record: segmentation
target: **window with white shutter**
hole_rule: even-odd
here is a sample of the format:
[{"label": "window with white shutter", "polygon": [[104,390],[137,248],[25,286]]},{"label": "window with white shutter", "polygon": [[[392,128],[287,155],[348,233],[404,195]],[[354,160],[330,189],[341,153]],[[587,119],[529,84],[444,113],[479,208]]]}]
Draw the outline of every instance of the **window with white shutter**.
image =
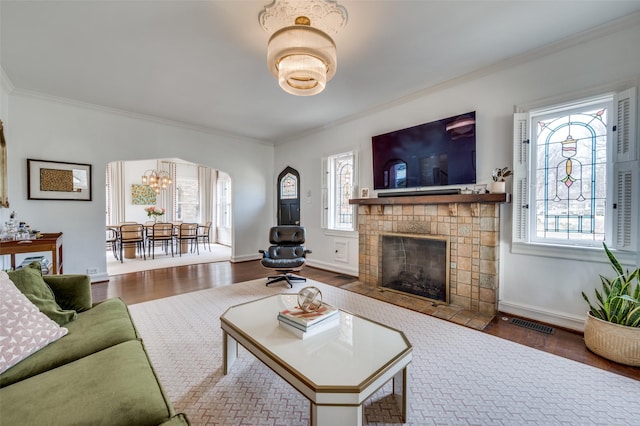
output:
[{"label": "window with white shutter", "polygon": [[638,250],[638,200],[640,192],[639,179],[638,144],[636,132],[636,97],[634,88],[621,93],[600,96],[514,115],[514,144],[513,239],[514,245],[545,245],[557,248],[601,247],[603,242],[613,249],[632,252]]}]

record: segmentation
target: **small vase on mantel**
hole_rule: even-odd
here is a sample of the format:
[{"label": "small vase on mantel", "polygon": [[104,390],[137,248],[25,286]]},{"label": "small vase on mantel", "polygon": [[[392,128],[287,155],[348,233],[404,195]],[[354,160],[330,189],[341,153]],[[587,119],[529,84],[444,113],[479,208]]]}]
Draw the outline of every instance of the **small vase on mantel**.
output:
[{"label": "small vase on mantel", "polygon": [[506,191],[506,182],[504,181],[495,181],[490,183],[490,193],[505,193]]}]

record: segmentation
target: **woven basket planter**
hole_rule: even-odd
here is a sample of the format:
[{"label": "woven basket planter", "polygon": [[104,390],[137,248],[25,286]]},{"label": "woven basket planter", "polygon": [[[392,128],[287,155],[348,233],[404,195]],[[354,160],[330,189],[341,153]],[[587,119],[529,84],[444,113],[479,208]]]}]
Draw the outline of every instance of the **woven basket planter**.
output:
[{"label": "woven basket planter", "polygon": [[605,358],[618,363],[633,366],[640,366],[640,328],[636,327],[630,327],[607,322],[594,317],[589,313],[585,322],[584,337],[585,343],[588,349],[597,354]]}]

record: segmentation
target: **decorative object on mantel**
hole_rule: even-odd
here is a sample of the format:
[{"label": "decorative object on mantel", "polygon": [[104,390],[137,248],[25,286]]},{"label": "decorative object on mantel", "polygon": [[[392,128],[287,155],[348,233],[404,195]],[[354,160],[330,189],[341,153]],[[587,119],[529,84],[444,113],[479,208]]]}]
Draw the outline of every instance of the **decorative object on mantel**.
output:
[{"label": "decorative object on mantel", "polygon": [[473,193],[476,194],[485,194],[487,193],[486,184],[478,184],[473,186]]},{"label": "decorative object on mantel", "polygon": [[267,64],[270,71],[278,80],[281,88],[288,93],[299,96],[308,96],[317,94],[323,91],[327,82],[335,75],[337,66],[337,56],[335,43],[329,34],[336,35],[347,23],[347,11],[334,0],[275,0],[258,15],[261,27],[270,34],[267,50]]},{"label": "decorative object on mantel", "polygon": [[507,166],[502,168],[497,168],[493,170],[492,176],[492,180],[490,188],[491,193],[506,193],[505,184],[505,178],[512,175],[512,173]]},{"label": "decorative object on mantel", "polygon": [[360,191],[360,198],[369,198],[370,194],[369,192],[369,188],[361,188]]},{"label": "decorative object on mantel", "polygon": [[590,307],[585,324],[584,335],[585,345],[593,352],[605,358],[625,365],[640,366],[640,268],[636,267],[632,272],[624,271],[620,263],[604,242],[604,249],[609,261],[617,276],[611,280],[600,275],[602,286],[602,294],[596,288],[595,292],[598,302],[597,306],[592,305],[586,294],[582,291],[582,296]]}]

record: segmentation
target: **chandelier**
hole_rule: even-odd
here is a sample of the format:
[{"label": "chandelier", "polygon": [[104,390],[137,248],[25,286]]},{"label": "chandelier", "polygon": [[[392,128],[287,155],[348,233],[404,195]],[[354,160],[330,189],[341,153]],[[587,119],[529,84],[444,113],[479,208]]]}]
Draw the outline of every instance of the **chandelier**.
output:
[{"label": "chandelier", "polygon": [[270,34],[267,50],[267,66],[283,90],[293,95],[304,96],[314,95],[323,91],[327,82],[335,75],[337,66],[337,56],[335,43],[329,34],[337,34],[347,23],[347,10],[332,0],[275,0],[259,14],[259,21],[263,29]]},{"label": "chandelier", "polygon": [[157,193],[159,193],[161,189],[164,190],[172,183],[169,173],[165,171],[151,170],[147,170],[142,177],[142,185],[146,185],[151,187]]}]

